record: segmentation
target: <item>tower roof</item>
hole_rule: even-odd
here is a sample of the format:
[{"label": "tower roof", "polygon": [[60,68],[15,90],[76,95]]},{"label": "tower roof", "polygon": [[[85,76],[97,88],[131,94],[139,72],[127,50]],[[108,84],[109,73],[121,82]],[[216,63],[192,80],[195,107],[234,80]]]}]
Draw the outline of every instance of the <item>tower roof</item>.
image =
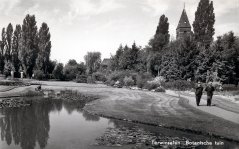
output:
[{"label": "tower roof", "polygon": [[181,17],[178,24],[177,29],[182,28],[191,28],[191,26],[188,19],[186,12],[186,11],[184,8],[183,11],[181,15]]}]

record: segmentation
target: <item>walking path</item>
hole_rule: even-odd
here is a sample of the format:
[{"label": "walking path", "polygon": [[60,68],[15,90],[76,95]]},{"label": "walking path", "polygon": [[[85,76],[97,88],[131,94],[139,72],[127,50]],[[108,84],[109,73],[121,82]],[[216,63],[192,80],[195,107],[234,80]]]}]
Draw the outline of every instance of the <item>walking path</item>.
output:
[{"label": "walking path", "polygon": [[[188,99],[187,100],[189,105],[190,105],[194,108],[208,113],[224,119],[235,123],[239,124],[239,104],[228,101],[227,100],[217,96],[213,96],[212,105],[211,107],[205,105],[207,105],[206,96],[203,96],[200,103],[200,106],[196,106],[196,102],[195,98],[192,94],[188,94],[184,92],[180,92],[180,97]],[[172,92],[167,93],[174,96],[179,96],[173,92]]]},{"label": "walking path", "polygon": [[[221,136],[225,138],[239,141],[239,119],[238,115],[239,109],[239,105],[218,97],[212,100],[216,106],[209,107],[205,106],[196,107],[194,96],[183,92],[181,93],[180,97],[173,92],[168,93],[157,93],[148,91],[134,90],[123,88],[121,89],[109,87],[104,85],[86,84],[79,84],[72,82],[46,82],[42,81],[42,88],[46,89],[63,90],[68,89],[75,90],[87,94],[100,96],[101,98],[92,102],[87,104],[84,109],[89,112],[97,115],[124,120],[132,121],[147,124],[188,131],[197,133],[217,136]],[[4,92],[0,92],[0,97],[9,96],[15,94],[19,94],[27,90],[34,90],[35,86],[25,87],[17,88]],[[205,100],[202,100],[201,105],[205,105]]]}]

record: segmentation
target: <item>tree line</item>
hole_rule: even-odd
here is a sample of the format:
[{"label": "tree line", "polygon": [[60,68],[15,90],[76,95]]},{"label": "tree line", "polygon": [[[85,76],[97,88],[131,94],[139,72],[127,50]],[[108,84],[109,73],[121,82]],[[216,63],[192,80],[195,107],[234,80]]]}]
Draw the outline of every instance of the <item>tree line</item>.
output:
[{"label": "tree line", "polygon": [[[97,78],[101,80],[107,80],[111,75],[116,83],[114,74],[121,74],[125,71],[127,75],[126,80],[130,78],[129,71],[141,75],[137,78],[150,78],[147,74],[154,76],[161,76],[167,81],[183,80],[192,81],[201,81],[205,82],[212,81],[217,81],[226,84],[237,84],[239,76],[239,37],[234,35],[232,31],[225,34],[214,39],[215,30],[214,26],[215,22],[215,17],[213,1],[205,0],[200,0],[195,15],[195,19],[192,24],[193,28],[193,32],[191,36],[187,36],[176,40],[170,40],[169,27],[169,20],[164,14],[159,18],[159,22],[154,35],[149,41],[148,45],[144,47],[139,46],[134,42],[131,46],[121,44],[114,55],[111,56],[106,68],[102,67],[101,52],[89,52],[84,56],[85,62],[78,63],[72,59],[65,65],[50,60],[51,45],[49,27],[44,22],[38,31],[34,15],[27,15],[24,20],[22,25],[16,25],[14,32],[11,23],[8,25],[7,29],[3,28],[2,33],[2,38],[0,42],[1,49],[0,56],[0,71],[5,74],[9,74],[11,69],[18,73],[21,69],[29,77],[34,73],[38,79],[52,78],[62,80],[79,80],[79,82],[91,82],[92,78]],[[137,82],[136,77],[132,76],[135,82]]]},{"label": "tree line", "polygon": [[22,70],[27,77],[31,77],[34,71],[40,71],[45,74],[48,74],[52,72],[54,68],[51,67],[53,62],[50,61],[51,43],[50,39],[51,37],[48,25],[43,22],[39,30],[38,29],[34,15],[28,15],[24,19],[22,25],[18,24],[16,25],[15,30],[10,22],[7,27],[2,29],[0,44],[0,73],[4,74],[8,77],[13,70],[15,72],[15,76],[19,77],[19,72]]},{"label": "tree line", "polygon": [[218,36],[216,40],[212,39],[215,33],[214,22],[215,24],[215,16],[213,4],[213,1],[205,0],[200,0],[195,15],[195,19],[193,22],[193,34],[182,39],[170,41],[169,26],[168,18],[164,15],[161,16],[155,34],[146,47],[143,48],[139,47],[134,43],[131,48],[120,45],[114,56],[112,56],[111,70],[133,70],[137,72],[148,72],[155,76],[162,76],[168,81],[182,80],[201,81],[205,82],[212,81],[216,81],[229,84],[237,84],[239,76],[239,37],[234,35],[232,31],[221,36]]}]

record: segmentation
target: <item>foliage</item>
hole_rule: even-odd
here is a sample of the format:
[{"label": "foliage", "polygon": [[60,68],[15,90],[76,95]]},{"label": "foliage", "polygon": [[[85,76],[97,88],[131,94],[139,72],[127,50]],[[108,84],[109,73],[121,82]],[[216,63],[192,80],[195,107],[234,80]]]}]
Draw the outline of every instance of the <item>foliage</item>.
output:
[{"label": "foliage", "polygon": [[49,72],[53,72],[54,66],[49,70],[48,67],[52,66],[49,59],[50,55],[50,51],[51,45],[49,29],[46,23],[43,23],[38,33],[36,20],[34,15],[27,14],[23,21],[22,26],[17,24],[15,30],[13,30],[13,26],[10,22],[5,30],[5,28],[2,29],[2,37],[0,43],[0,73],[3,73],[4,65],[9,62],[13,65],[16,74],[19,74],[20,68],[29,78],[33,75],[33,70],[40,70],[44,72],[44,76],[49,76]]},{"label": "foliage", "polygon": [[144,86],[143,88],[145,89],[152,90],[157,89],[155,88],[161,87],[161,85],[157,83],[151,82],[147,82]]},{"label": "foliage", "polygon": [[88,52],[87,55],[84,56],[85,61],[86,65],[86,68],[87,74],[92,74],[92,73],[97,71],[100,67],[101,59],[101,53],[99,52]]},{"label": "foliage", "polygon": [[11,58],[12,44],[13,29],[13,27],[11,23],[9,23],[8,27],[7,25],[6,36],[6,40],[5,55],[5,61],[7,62],[11,62]]},{"label": "foliage", "polygon": [[39,37],[38,45],[39,51],[36,61],[36,68],[39,70],[43,71],[44,74],[46,74],[48,73],[47,69],[48,71],[48,66],[50,62],[51,43],[50,38],[49,28],[47,24],[46,23],[42,23],[42,25],[39,31],[39,35],[38,39]]},{"label": "foliage", "polygon": [[45,76],[43,71],[41,70],[34,70],[34,78],[40,80],[46,79],[46,76]]},{"label": "foliage", "polygon": [[223,91],[235,91],[239,89],[238,86],[237,86],[233,84],[223,84],[222,89],[223,87]]},{"label": "foliage", "polygon": [[5,62],[4,69],[4,74],[7,78],[7,76],[11,76],[11,71],[14,71],[14,67],[11,62]]},{"label": "foliage", "polygon": [[21,36],[21,27],[20,25],[16,25],[16,26],[15,30],[13,34],[12,49],[12,63],[14,67],[16,72],[18,73],[20,68],[21,62],[19,59],[19,48]]},{"label": "foliage", "polygon": [[120,58],[122,57],[123,53],[123,48],[122,43],[117,50],[115,55],[111,57],[111,60],[110,69],[114,71],[117,70],[121,69],[120,68]]},{"label": "foliage", "polygon": [[87,75],[80,75],[78,74],[76,78],[76,82],[79,83],[87,83]]},{"label": "foliage", "polygon": [[157,27],[157,29],[153,39],[150,40],[149,45],[151,46],[151,50],[154,52],[160,52],[169,42],[170,35],[169,34],[169,27],[168,18],[164,15],[163,14],[160,18],[159,23]]},{"label": "foliage", "polygon": [[0,73],[3,73],[4,69],[5,61],[5,54],[6,40],[6,35],[5,28],[3,28],[2,31],[0,45],[0,49],[1,47],[0,52]]},{"label": "foliage", "polygon": [[55,66],[56,68],[57,62],[55,59],[54,61],[50,60],[49,61],[47,68],[47,72],[48,74],[52,74],[54,70]]},{"label": "foliage", "polygon": [[215,20],[215,16],[214,12],[213,1],[205,0],[200,0],[199,4],[198,5],[197,10],[195,13],[195,20],[193,23],[194,33],[196,41],[203,44],[204,45],[209,46],[210,44],[213,40],[213,36],[215,32],[214,26]]},{"label": "foliage", "polygon": [[161,85],[159,88],[158,86],[155,90],[155,92],[165,92],[165,90]]},{"label": "foliage", "polygon": [[136,84],[138,88],[143,88],[143,86],[148,82],[146,81],[151,81],[153,78],[151,74],[146,72],[147,73],[142,73],[138,74],[136,80]]},{"label": "foliage", "polygon": [[60,80],[64,80],[63,71],[63,64],[62,63],[58,63],[58,65],[57,63],[53,71],[53,77],[56,79]]},{"label": "foliage", "polygon": [[19,57],[21,61],[22,65],[24,69],[25,74],[29,77],[31,77],[33,72],[38,54],[39,49],[38,48],[38,39],[37,32],[38,34],[37,27],[35,17],[34,15],[31,15],[27,14],[23,22],[22,29],[22,36],[20,44],[20,50]]},{"label": "foliage", "polygon": [[92,74],[93,79],[96,81],[100,81],[105,82],[107,80],[104,74],[100,72],[96,72]]},{"label": "foliage", "polygon": [[130,77],[125,76],[124,80],[123,78],[124,85],[128,87],[131,86],[135,85],[135,82],[132,78],[132,76],[128,76]]},{"label": "foliage", "polygon": [[164,82],[163,81],[162,86],[166,89],[181,90],[179,91],[192,90],[190,89],[194,88],[194,83],[190,81],[180,80],[174,80],[176,81]]},{"label": "foliage", "polygon": [[74,59],[70,60],[69,60],[67,64],[65,66],[63,70],[63,73],[65,77],[67,80],[71,80],[76,79],[76,77],[79,73],[79,75],[84,74],[85,74],[86,68],[84,64],[85,63],[82,63],[78,64]]},{"label": "foliage", "polygon": [[23,86],[27,85],[23,82],[18,80],[12,80],[8,81],[0,81],[0,85],[7,86]]},{"label": "foliage", "polygon": [[94,84],[95,82],[94,78],[92,76],[88,76],[87,79],[87,83],[90,84]]}]

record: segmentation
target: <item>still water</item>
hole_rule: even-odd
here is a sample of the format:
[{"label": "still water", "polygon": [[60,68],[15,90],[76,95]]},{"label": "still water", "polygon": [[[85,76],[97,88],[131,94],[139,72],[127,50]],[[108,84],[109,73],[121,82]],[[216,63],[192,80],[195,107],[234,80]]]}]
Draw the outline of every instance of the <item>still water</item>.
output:
[{"label": "still water", "polygon": [[88,148],[93,142],[95,138],[99,136],[104,132],[107,127],[113,127],[113,123],[112,123],[107,119],[92,115],[82,111],[82,106],[75,103],[64,102],[60,100],[47,100],[43,101],[38,101],[34,102],[31,106],[27,107],[17,108],[9,108],[1,111],[1,114],[5,116],[0,119],[1,138],[0,145],[0,149],[34,149],[32,148],[41,149],[74,149],[78,148],[81,149]]},{"label": "still water", "polygon": [[[101,136],[106,130],[109,127],[113,128],[118,127],[135,127],[135,124],[117,121],[112,120],[92,115],[82,110],[83,106],[79,103],[73,102],[68,102],[60,100],[41,99],[39,100],[35,99],[31,106],[19,108],[8,108],[0,110],[0,115],[4,115],[0,119],[0,133],[1,131],[0,149],[82,149],[101,148],[92,145],[97,137]],[[205,136],[198,136],[194,134],[183,132],[148,126],[142,125],[137,126],[143,128],[147,131],[167,136],[173,136],[188,137],[193,139],[212,140],[216,140],[213,138],[209,138]],[[235,143],[225,142],[225,145],[219,148],[233,148],[236,146]]]}]

